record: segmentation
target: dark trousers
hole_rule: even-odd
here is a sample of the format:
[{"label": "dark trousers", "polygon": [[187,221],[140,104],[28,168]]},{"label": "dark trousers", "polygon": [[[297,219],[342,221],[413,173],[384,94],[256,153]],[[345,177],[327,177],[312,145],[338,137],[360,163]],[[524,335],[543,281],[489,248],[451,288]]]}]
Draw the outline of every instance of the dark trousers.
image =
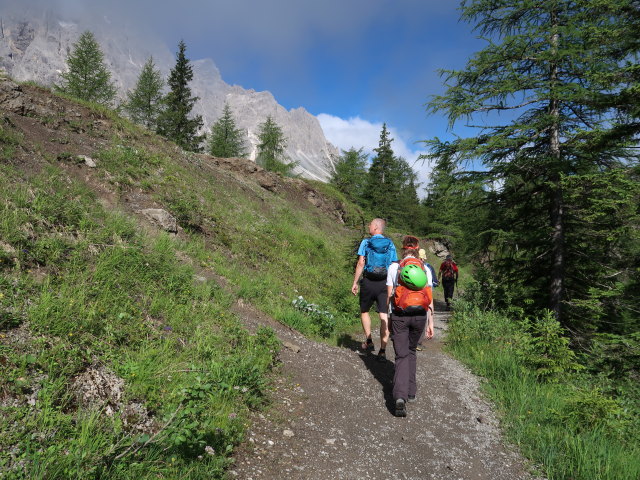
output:
[{"label": "dark trousers", "polygon": [[395,354],[395,369],[393,385],[393,399],[403,398],[406,402],[409,396],[415,396],[417,391],[416,380],[416,346],[425,327],[426,319],[426,315],[416,316],[399,316],[391,313],[391,331]]},{"label": "dark trousers", "polygon": [[444,297],[447,304],[449,304],[449,301],[453,296],[455,284],[455,279],[443,279],[442,282],[444,293]]}]

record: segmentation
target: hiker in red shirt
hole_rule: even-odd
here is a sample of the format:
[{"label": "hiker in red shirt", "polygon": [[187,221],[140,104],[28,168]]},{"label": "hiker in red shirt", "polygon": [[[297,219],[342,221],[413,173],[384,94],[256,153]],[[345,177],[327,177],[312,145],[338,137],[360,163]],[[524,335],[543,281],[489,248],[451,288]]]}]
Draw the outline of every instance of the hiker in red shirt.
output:
[{"label": "hiker in red shirt", "polygon": [[452,259],[452,255],[448,254],[444,262],[440,266],[438,274],[438,279],[442,281],[447,311],[450,307],[450,301],[453,297],[454,289],[458,279],[458,268],[456,264]]}]

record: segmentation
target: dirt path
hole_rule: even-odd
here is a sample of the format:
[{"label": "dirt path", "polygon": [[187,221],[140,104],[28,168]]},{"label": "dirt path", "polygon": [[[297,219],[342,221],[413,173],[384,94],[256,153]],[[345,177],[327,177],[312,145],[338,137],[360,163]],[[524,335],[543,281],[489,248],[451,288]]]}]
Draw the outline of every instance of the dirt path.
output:
[{"label": "dirt path", "polygon": [[[393,415],[393,401],[391,397],[392,361],[379,362],[374,356],[362,356],[353,340],[345,340],[343,347],[333,347],[313,342],[251,310],[249,306],[239,305],[239,313],[251,324],[270,322],[286,345],[281,354],[283,378],[273,394],[274,407],[265,415],[260,415],[248,433],[248,441],[236,457],[236,465],[230,470],[230,478],[258,480],[263,479],[470,479],[513,480],[534,478],[525,471],[524,462],[518,455],[504,446],[494,413],[479,392],[479,379],[441,350],[441,344],[448,317],[448,312],[436,311],[435,338],[427,344],[427,350],[418,353],[418,393],[416,402],[408,405],[408,418],[398,418]],[[394,358],[391,347],[386,354],[390,360]]]}]

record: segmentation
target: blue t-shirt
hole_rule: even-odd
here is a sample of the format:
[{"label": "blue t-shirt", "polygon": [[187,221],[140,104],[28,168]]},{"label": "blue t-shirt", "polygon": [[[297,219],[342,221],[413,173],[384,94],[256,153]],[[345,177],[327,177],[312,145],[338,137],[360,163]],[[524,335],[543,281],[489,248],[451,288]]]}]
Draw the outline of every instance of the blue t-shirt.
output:
[{"label": "blue t-shirt", "polygon": [[[362,240],[358,250],[357,255],[366,257],[366,251],[369,238],[366,238]],[[398,261],[397,253],[395,246],[393,242],[391,242],[390,248],[392,252],[391,258],[393,263]],[[379,237],[385,237],[381,234],[377,234],[370,238]]]}]

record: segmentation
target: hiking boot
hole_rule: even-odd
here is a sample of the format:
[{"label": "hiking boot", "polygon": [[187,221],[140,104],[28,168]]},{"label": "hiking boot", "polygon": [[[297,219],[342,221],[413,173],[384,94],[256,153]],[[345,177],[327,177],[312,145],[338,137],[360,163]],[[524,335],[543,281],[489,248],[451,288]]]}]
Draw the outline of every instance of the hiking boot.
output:
[{"label": "hiking boot", "polygon": [[385,349],[380,349],[377,355],[377,360],[381,362],[387,361],[386,360],[386,356]]},{"label": "hiking boot", "polygon": [[372,353],[374,349],[374,344],[372,338],[368,337],[370,338],[365,339],[367,340],[361,344],[361,349],[366,353]]},{"label": "hiking boot", "polygon": [[407,414],[406,409],[405,400],[401,398],[395,400],[395,416],[400,417],[406,417]]},{"label": "hiking boot", "polygon": [[409,395],[408,397],[408,401],[406,402],[411,403],[412,403],[416,401],[416,399],[415,395]]}]

